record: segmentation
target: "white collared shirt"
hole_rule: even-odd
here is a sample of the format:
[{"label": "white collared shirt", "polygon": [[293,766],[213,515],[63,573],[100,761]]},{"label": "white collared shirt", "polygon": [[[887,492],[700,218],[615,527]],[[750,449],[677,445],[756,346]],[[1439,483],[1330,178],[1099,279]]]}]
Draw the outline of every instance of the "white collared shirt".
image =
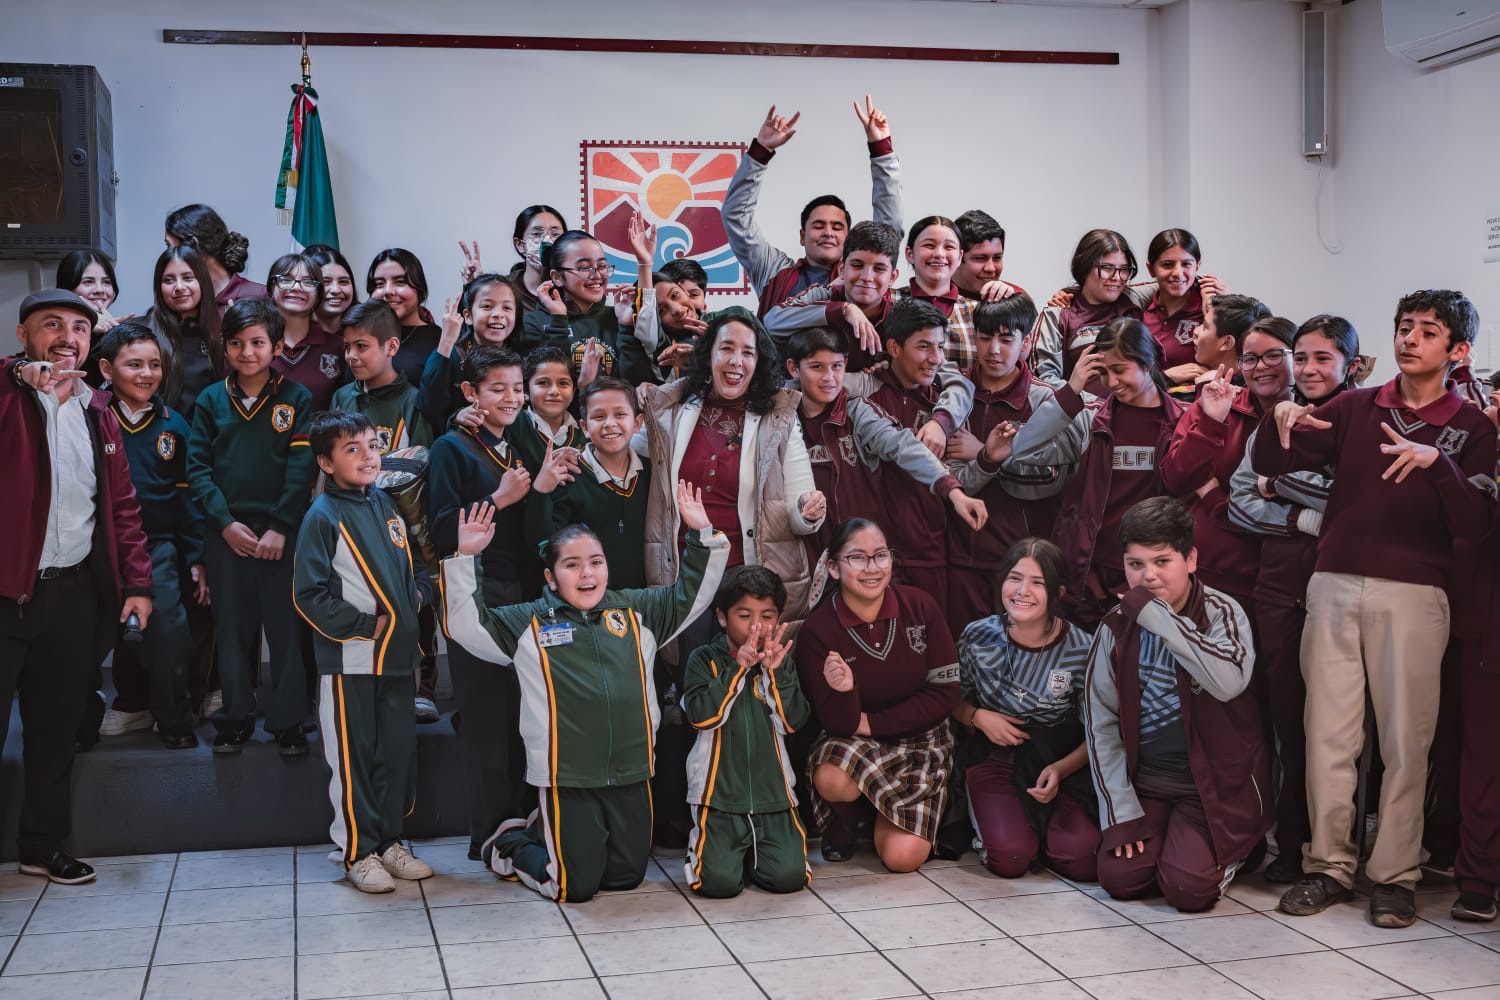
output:
[{"label": "white collared shirt", "polygon": [[603,466],[595,453],[594,447],[592,443],[585,445],[581,453],[581,460],[595,476],[600,485],[612,484],[623,490],[628,490],[644,467],[639,455],[633,450],[628,451],[630,458],[630,465],[625,478],[615,478]]},{"label": "white collared shirt", "polygon": [[39,569],[72,567],[84,561],[92,548],[97,486],[93,449],[86,416],[87,403],[91,390],[81,384],[66,401],[60,401],[53,392],[36,394],[44,414],[50,465],[50,493],[47,519]]},{"label": "white collared shirt", "polygon": [[549,441],[556,446],[563,446],[568,440],[572,429],[577,426],[576,418],[570,413],[565,413],[563,422],[558,431],[553,432],[545,420],[534,409],[527,407],[526,412],[530,418],[535,428],[544,441]]}]

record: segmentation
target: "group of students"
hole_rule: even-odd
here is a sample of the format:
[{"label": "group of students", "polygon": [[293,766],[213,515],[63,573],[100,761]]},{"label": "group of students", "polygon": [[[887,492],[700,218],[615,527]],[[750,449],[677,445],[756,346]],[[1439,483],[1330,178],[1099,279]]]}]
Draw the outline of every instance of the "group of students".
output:
[{"label": "group of students", "polygon": [[[1203,272],[1194,235],[1170,228],[1149,241],[1146,285],[1125,236],[1095,229],[1078,241],[1069,286],[1042,308],[1002,276],[1006,232],[985,211],[922,218],[903,235],[898,163],[885,117],[870,99],[855,106],[870,152],[876,220],[854,224],[841,198],[815,197],[801,213],[799,260],[771,245],[754,220],[759,185],[799,120],[770,111],[729,185],[725,230],[759,297],[758,310],[707,310],[705,273],[687,258],[656,268],[654,232],[637,217],[629,232],[641,279],[613,292],[605,248],[544,204],[519,214],[510,274],[484,272],[477,244],[464,250],[463,293],[433,318],[421,262],[401,248],[376,254],[358,303],[349,262],[329,247],[278,258],[263,289],[242,280],[245,244],[203,205],[172,213],[146,321],[114,321],[111,263],[84,252],[58,270],[97,319],[96,375],[112,388],[153,550],[157,609],[145,634],[151,713],[164,738],[188,745],[194,608],[211,607],[221,697],[214,750],[236,752],[253,731],[260,630],[272,648],[266,726],[286,753],[306,752],[310,646],[339,847],[351,882],[370,892],[431,872],[399,839],[414,785],[414,719],[431,717],[436,620],[446,636],[470,806],[470,856],[561,901],[639,884],[653,841],[685,833],[688,884],[705,896],[806,886],[809,819],[826,861],[847,861],[866,832],[891,871],[974,846],[997,877],[1017,877],[1039,863],[1128,899],[1156,891],[1183,911],[1210,908],[1239,870],[1259,867],[1272,829],[1285,913],[1312,914],[1350,896],[1366,817],[1355,815],[1362,747],[1379,741],[1379,828],[1367,866],[1374,923],[1402,927],[1414,921],[1430,756],[1454,750],[1439,794],[1458,803],[1447,857],[1431,829],[1429,865],[1455,867],[1459,919],[1493,920],[1500,881],[1500,786],[1482,710],[1498,693],[1483,622],[1492,605],[1497,413],[1466,364],[1479,318],[1459,292],[1415,291],[1396,306],[1393,379],[1374,388],[1353,327],[1333,314],[1294,323]],[[426,447],[423,501],[399,504],[375,483],[414,447]]]}]

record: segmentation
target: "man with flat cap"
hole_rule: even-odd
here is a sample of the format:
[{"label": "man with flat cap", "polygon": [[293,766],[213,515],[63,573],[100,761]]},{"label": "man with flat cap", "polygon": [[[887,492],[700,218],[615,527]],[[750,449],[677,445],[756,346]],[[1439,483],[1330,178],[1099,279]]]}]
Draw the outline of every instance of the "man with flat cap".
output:
[{"label": "man with flat cap", "polygon": [[92,307],[70,291],[55,289],[33,293],[22,302],[17,332],[24,354],[0,360],[0,464],[8,480],[0,494],[0,524],[7,535],[0,575],[0,744],[4,741],[13,693],[19,694],[23,739],[24,798],[19,823],[19,871],[70,885],[94,880],[94,869],[63,851],[71,829],[70,783],[76,733],[95,666],[98,626],[117,617],[122,624],[133,614],[143,630],[151,614],[151,564],[119,426],[109,408],[107,394],[94,391],[81,380],[96,314]]}]

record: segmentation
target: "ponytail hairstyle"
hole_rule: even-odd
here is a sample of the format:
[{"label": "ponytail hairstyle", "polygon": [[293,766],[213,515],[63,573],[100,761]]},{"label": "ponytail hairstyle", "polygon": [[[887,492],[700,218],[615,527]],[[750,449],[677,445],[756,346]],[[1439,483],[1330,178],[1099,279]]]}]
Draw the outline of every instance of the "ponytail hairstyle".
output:
[{"label": "ponytail hairstyle", "polygon": [[1199,244],[1195,236],[1186,229],[1172,228],[1161,231],[1153,238],[1148,246],[1146,260],[1153,267],[1165,252],[1174,247],[1180,248],[1192,258],[1196,264],[1201,264],[1202,258]]},{"label": "ponytail hairstyle", "polygon": [[[213,372],[217,378],[224,373],[224,357],[220,317],[215,300],[212,281],[204,256],[186,242],[176,247],[165,249],[159,257],[153,273],[153,290],[154,304],[146,319],[156,335],[162,349],[163,377],[162,396],[171,405],[175,405],[183,389],[183,366],[181,354],[185,324],[195,327],[207,347]],[[161,291],[162,278],[169,262],[182,261],[188,265],[200,287],[200,298],[196,315],[185,322],[169,306]]]},{"label": "ponytail hairstyle", "polygon": [[1320,333],[1331,341],[1344,361],[1344,377],[1334,395],[1342,391],[1356,386],[1360,363],[1359,359],[1360,343],[1356,329],[1346,318],[1330,314],[1318,314],[1304,322],[1295,332],[1291,345],[1294,349],[1303,336],[1313,333]]},{"label": "ponytail hairstyle", "polygon": [[476,303],[487,289],[497,285],[502,285],[510,290],[516,306],[515,325],[506,341],[518,334],[522,318],[522,294],[516,283],[507,276],[495,273],[482,273],[477,275],[465,285],[460,297],[459,310],[464,317],[458,344],[465,351],[478,342],[470,316]]},{"label": "ponytail hairstyle", "polygon": [[1094,344],[1096,355],[1114,350],[1127,360],[1136,364],[1148,372],[1159,391],[1165,396],[1170,389],[1160,366],[1161,358],[1160,348],[1150,331],[1141,320],[1123,316],[1112,321],[1101,330]]},{"label": "ponytail hairstyle", "polygon": [[598,542],[598,536],[592,528],[583,523],[572,523],[558,529],[539,546],[539,555],[546,569],[550,572],[555,572],[556,563],[561,558],[561,548],[569,542],[584,538],[590,538]]},{"label": "ponytail hairstyle", "polygon": [[[996,576],[1002,582],[1022,559],[1032,559],[1037,563],[1042,573],[1047,601],[1047,621],[1049,629],[1058,619],[1066,575],[1066,562],[1060,547],[1048,540],[1030,536],[1014,544],[1007,553]],[[996,613],[1009,625],[1009,621],[1002,602],[997,601]]]},{"label": "ponytail hairstyle", "polygon": [[248,256],[249,242],[247,237],[235,231],[231,231],[213,208],[202,204],[190,204],[174,211],[167,216],[164,230],[182,244],[218,261],[230,275],[244,272]]}]

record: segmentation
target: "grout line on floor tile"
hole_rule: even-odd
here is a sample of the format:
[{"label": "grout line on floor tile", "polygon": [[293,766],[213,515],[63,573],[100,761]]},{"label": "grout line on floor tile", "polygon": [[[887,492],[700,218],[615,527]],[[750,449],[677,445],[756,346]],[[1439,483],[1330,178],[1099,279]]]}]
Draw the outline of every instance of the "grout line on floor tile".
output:
[{"label": "grout line on floor tile", "polygon": [[34,899],[25,919],[16,933],[15,938],[11,946],[0,961],[0,976],[3,974],[20,942],[46,891],[46,886],[44,885],[41,893]]},{"label": "grout line on floor tile", "polygon": [[[447,972],[442,943],[437,939],[435,924],[425,889],[425,880],[417,880],[417,887],[423,903],[423,912],[427,919],[435,950],[444,982],[444,989],[451,1000],[453,995],[451,982]],[[410,841],[407,842],[410,847]]]},{"label": "grout line on floor tile", "polygon": [[168,881],[168,886],[163,896],[161,912],[159,913],[157,926],[150,952],[147,959],[146,966],[141,987],[140,1000],[145,1000],[163,927],[165,911],[167,907],[180,860],[180,854],[175,856],[172,862],[173,869]]},{"label": "grout line on floor tile", "polygon": [[[958,902],[980,919],[1000,933],[1003,940],[1008,940],[1020,946],[1036,959],[1056,973],[1060,979],[1069,983],[1092,997],[1096,996],[1077,983],[1044,957],[1026,947],[1024,941],[1006,931],[972,906],[971,903],[981,901],[980,900],[958,900]],[[1069,883],[1070,890],[1090,899],[1087,893]],[[1066,932],[1049,932],[1049,934],[1035,935],[1039,938]]]},{"label": "grout line on floor tile", "polygon": [[298,918],[298,901],[300,884],[298,867],[299,863],[300,853],[294,848],[292,852],[292,922],[293,926],[292,971],[292,996],[294,1000],[299,997],[300,985],[299,981],[300,963],[300,922]]}]

